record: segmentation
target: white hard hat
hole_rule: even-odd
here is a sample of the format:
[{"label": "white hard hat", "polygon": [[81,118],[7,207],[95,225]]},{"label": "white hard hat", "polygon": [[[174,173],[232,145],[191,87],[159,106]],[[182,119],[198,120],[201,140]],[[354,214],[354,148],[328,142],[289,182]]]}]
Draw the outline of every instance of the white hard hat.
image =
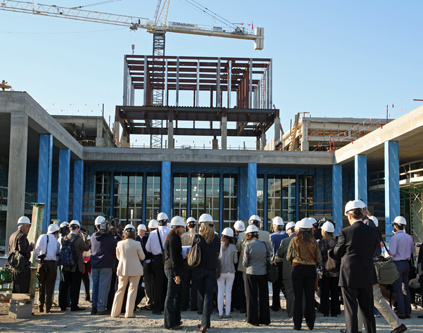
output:
[{"label": "white hard hat", "polygon": [[135,227],[131,224],[126,224],[124,228],[124,231],[130,231],[135,230]]},{"label": "white hard hat", "polygon": [[29,218],[25,216],[22,216],[18,219],[17,224],[20,225],[27,224],[31,225],[31,222]]},{"label": "white hard hat", "polygon": [[321,229],[327,232],[333,233],[335,229],[333,223],[332,223],[328,221],[326,222],[322,225]]},{"label": "white hard hat", "polygon": [[213,223],[213,219],[211,215],[209,214],[202,214],[199,218],[198,222],[199,221],[201,224],[202,222],[209,223]]},{"label": "white hard hat", "polygon": [[72,220],[69,225],[69,226],[74,225],[78,225],[76,226],[80,227],[80,223],[76,220]]},{"label": "white hard hat", "polygon": [[249,219],[249,223],[250,225],[254,222],[252,221],[255,221],[261,222],[261,220],[259,216],[257,215],[252,215]]},{"label": "white hard hat", "polygon": [[66,221],[65,221],[60,224],[60,228],[68,227],[69,225],[70,224]]},{"label": "white hard hat", "polygon": [[186,227],[186,226],[185,222],[183,218],[179,216],[174,216],[171,220],[171,226],[173,227],[177,226],[181,226]]},{"label": "white hard hat", "polygon": [[186,221],[187,224],[191,222],[197,223],[197,220],[193,217],[189,217]]},{"label": "white hard hat", "polygon": [[103,223],[106,219],[102,216],[98,216],[95,220],[95,225],[99,225]]},{"label": "white hard hat", "polygon": [[318,224],[317,220],[313,217],[310,217],[308,218],[312,224],[313,225],[314,225]]},{"label": "white hard hat", "polygon": [[87,240],[90,240],[91,238],[91,236],[89,235],[87,235]]},{"label": "white hard hat", "polygon": [[148,224],[148,228],[152,229],[156,229],[158,228],[158,224],[157,220],[153,219],[151,219]]},{"label": "white hard hat", "polygon": [[401,216],[397,216],[392,223],[393,224],[404,225],[408,224],[407,223],[405,218]]},{"label": "white hard hat", "polygon": [[287,230],[288,230],[294,227],[295,229],[295,222],[288,222],[285,227],[286,229]]},{"label": "white hard hat", "polygon": [[52,234],[60,230],[59,226],[56,224],[50,224],[48,227],[48,233],[51,234]]},{"label": "white hard hat", "polygon": [[301,221],[297,222],[296,226],[296,230],[298,227],[298,231],[300,229],[311,229],[313,225],[313,220],[310,218],[303,218]]},{"label": "white hard hat", "polygon": [[160,212],[157,216],[157,220],[158,222],[162,221],[167,220],[169,219],[166,213],[162,212]]},{"label": "white hard hat", "polygon": [[236,221],[234,225],[234,229],[238,231],[245,231],[245,225],[243,221],[239,220],[237,221]]},{"label": "white hard hat", "polygon": [[369,216],[368,218],[372,220],[374,223],[377,228],[378,226],[378,219],[374,216]]},{"label": "white hard hat", "polygon": [[139,224],[137,228],[137,230],[142,230],[146,231],[147,230],[145,225],[143,224]]},{"label": "white hard hat", "polygon": [[349,201],[345,206],[345,213],[351,210],[358,209],[362,209],[367,208],[362,200],[351,200],[353,201]]},{"label": "white hard hat", "polygon": [[234,235],[232,228],[228,228],[230,227],[226,228],[222,231],[222,235],[228,236],[229,237],[233,237]]},{"label": "white hard hat", "polygon": [[297,221],[295,224],[295,230],[299,230],[301,228],[299,226],[301,221]]},{"label": "white hard hat", "polygon": [[277,216],[275,216],[272,221],[272,224],[275,226],[283,226],[284,224],[283,219],[281,217]]},{"label": "white hard hat", "polygon": [[259,232],[259,228],[258,230],[257,226],[253,225],[249,225],[246,230],[247,235],[249,233]]}]

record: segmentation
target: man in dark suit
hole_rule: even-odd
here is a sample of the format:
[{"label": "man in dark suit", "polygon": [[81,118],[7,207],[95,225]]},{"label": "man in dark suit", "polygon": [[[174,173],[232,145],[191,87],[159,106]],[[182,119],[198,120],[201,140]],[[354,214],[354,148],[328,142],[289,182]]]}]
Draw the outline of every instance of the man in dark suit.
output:
[{"label": "man in dark suit", "polygon": [[367,333],[372,333],[376,332],[376,326],[373,311],[373,284],[377,283],[377,279],[374,267],[373,254],[377,246],[379,246],[379,239],[376,229],[369,227],[362,222],[364,205],[361,200],[355,200],[347,203],[345,207],[345,214],[350,225],[340,231],[338,242],[334,250],[334,255],[339,258],[342,258],[340,271],[339,286],[341,286],[344,302],[346,329],[340,332],[353,333],[358,333],[358,322],[357,320],[358,304],[363,313],[365,329]]}]

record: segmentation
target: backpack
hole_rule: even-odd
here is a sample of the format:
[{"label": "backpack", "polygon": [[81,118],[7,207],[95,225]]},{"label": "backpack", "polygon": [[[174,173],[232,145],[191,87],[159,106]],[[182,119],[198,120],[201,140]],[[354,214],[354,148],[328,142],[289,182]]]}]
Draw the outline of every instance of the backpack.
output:
[{"label": "backpack", "polygon": [[189,251],[187,255],[187,262],[189,266],[193,267],[197,267],[200,265],[201,261],[201,248],[199,244],[200,240],[201,239],[197,238],[196,242]]},{"label": "backpack", "polygon": [[61,265],[65,267],[71,267],[75,265],[77,261],[77,256],[75,250],[74,243],[73,243],[78,237],[79,236],[75,237],[73,241],[67,240],[62,239],[62,246],[60,251],[60,255]]}]

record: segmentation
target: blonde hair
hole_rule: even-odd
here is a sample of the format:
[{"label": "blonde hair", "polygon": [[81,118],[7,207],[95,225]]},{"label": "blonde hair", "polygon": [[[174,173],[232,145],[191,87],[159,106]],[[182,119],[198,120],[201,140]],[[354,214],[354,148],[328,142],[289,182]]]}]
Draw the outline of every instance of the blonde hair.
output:
[{"label": "blonde hair", "polygon": [[321,232],[322,230],[322,235],[323,239],[329,240],[331,239],[335,239],[334,233],[330,232],[326,232],[326,231],[322,229]]},{"label": "blonde hair", "polygon": [[203,236],[206,241],[206,243],[211,243],[215,236],[214,230],[214,226],[209,225],[209,223],[202,222],[201,224],[201,228],[200,235]]}]

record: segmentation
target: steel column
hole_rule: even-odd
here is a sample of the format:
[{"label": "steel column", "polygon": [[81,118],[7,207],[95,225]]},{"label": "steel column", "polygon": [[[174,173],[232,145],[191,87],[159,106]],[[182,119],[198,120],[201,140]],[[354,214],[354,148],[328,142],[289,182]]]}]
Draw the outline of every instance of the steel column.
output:
[{"label": "steel column", "polygon": [[73,219],[80,221],[82,221],[83,202],[84,168],[84,160],[74,160],[74,176],[73,199]]},{"label": "steel column", "polygon": [[178,106],[179,106],[179,73],[179,57],[177,57],[176,64],[176,101],[175,105]]},{"label": "steel column", "polygon": [[171,196],[170,194],[172,190],[171,183],[171,162],[167,161],[163,161],[162,164],[161,171],[161,212],[162,212],[166,213],[171,219]]},{"label": "steel column", "polygon": [[229,61],[228,70],[228,90],[227,88],[228,106],[226,107],[231,108],[231,96],[232,78],[232,60]]},{"label": "steel column", "polygon": [[362,154],[358,154],[360,155],[355,155],[354,160],[354,181],[355,195],[355,199],[361,199],[366,205],[368,204],[367,183],[367,156]]},{"label": "steel column", "polygon": [[[397,141],[386,141],[384,144],[384,154],[385,184],[385,235],[392,235],[393,231],[393,228],[391,224],[395,217],[400,215],[400,202],[399,179],[399,145]],[[390,237],[386,239],[389,241]]]},{"label": "steel column", "polygon": [[257,164],[255,163],[248,163],[248,210],[249,216],[256,214],[257,214]]},{"label": "steel column", "polygon": [[47,230],[47,228],[50,223],[51,199],[52,168],[53,148],[53,136],[50,134],[40,134],[39,153],[38,183],[37,202],[45,204],[45,212],[43,222],[43,230]]},{"label": "steel column", "polygon": [[251,108],[252,106],[252,100],[253,98],[252,93],[253,95],[252,88],[253,83],[252,80],[252,73],[253,69],[252,64],[252,58],[250,58],[249,69],[249,79],[248,84],[249,82],[248,89],[249,94],[248,99],[248,108]]},{"label": "steel column", "polygon": [[220,84],[221,70],[221,60],[222,59],[218,58],[217,69],[217,91],[216,93],[217,107],[221,107],[221,88]]},{"label": "steel column", "polygon": [[148,105],[147,102],[147,80],[149,73],[147,63],[147,56],[144,56],[144,105]]},{"label": "steel column", "polygon": [[69,201],[70,179],[70,149],[60,149],[59,156],[59,164],[58,187],[58,195],[57,214],[57,218],[61,221],[68,221],[69,217]]},{"label": "steel column", "polygon": [[343,226],[342,223],[343,218],[342,195],[342,165],[333,165],[332,170],[332,208],[333,220],[336,226],[335,229],[335,234],[338,235]]}]

